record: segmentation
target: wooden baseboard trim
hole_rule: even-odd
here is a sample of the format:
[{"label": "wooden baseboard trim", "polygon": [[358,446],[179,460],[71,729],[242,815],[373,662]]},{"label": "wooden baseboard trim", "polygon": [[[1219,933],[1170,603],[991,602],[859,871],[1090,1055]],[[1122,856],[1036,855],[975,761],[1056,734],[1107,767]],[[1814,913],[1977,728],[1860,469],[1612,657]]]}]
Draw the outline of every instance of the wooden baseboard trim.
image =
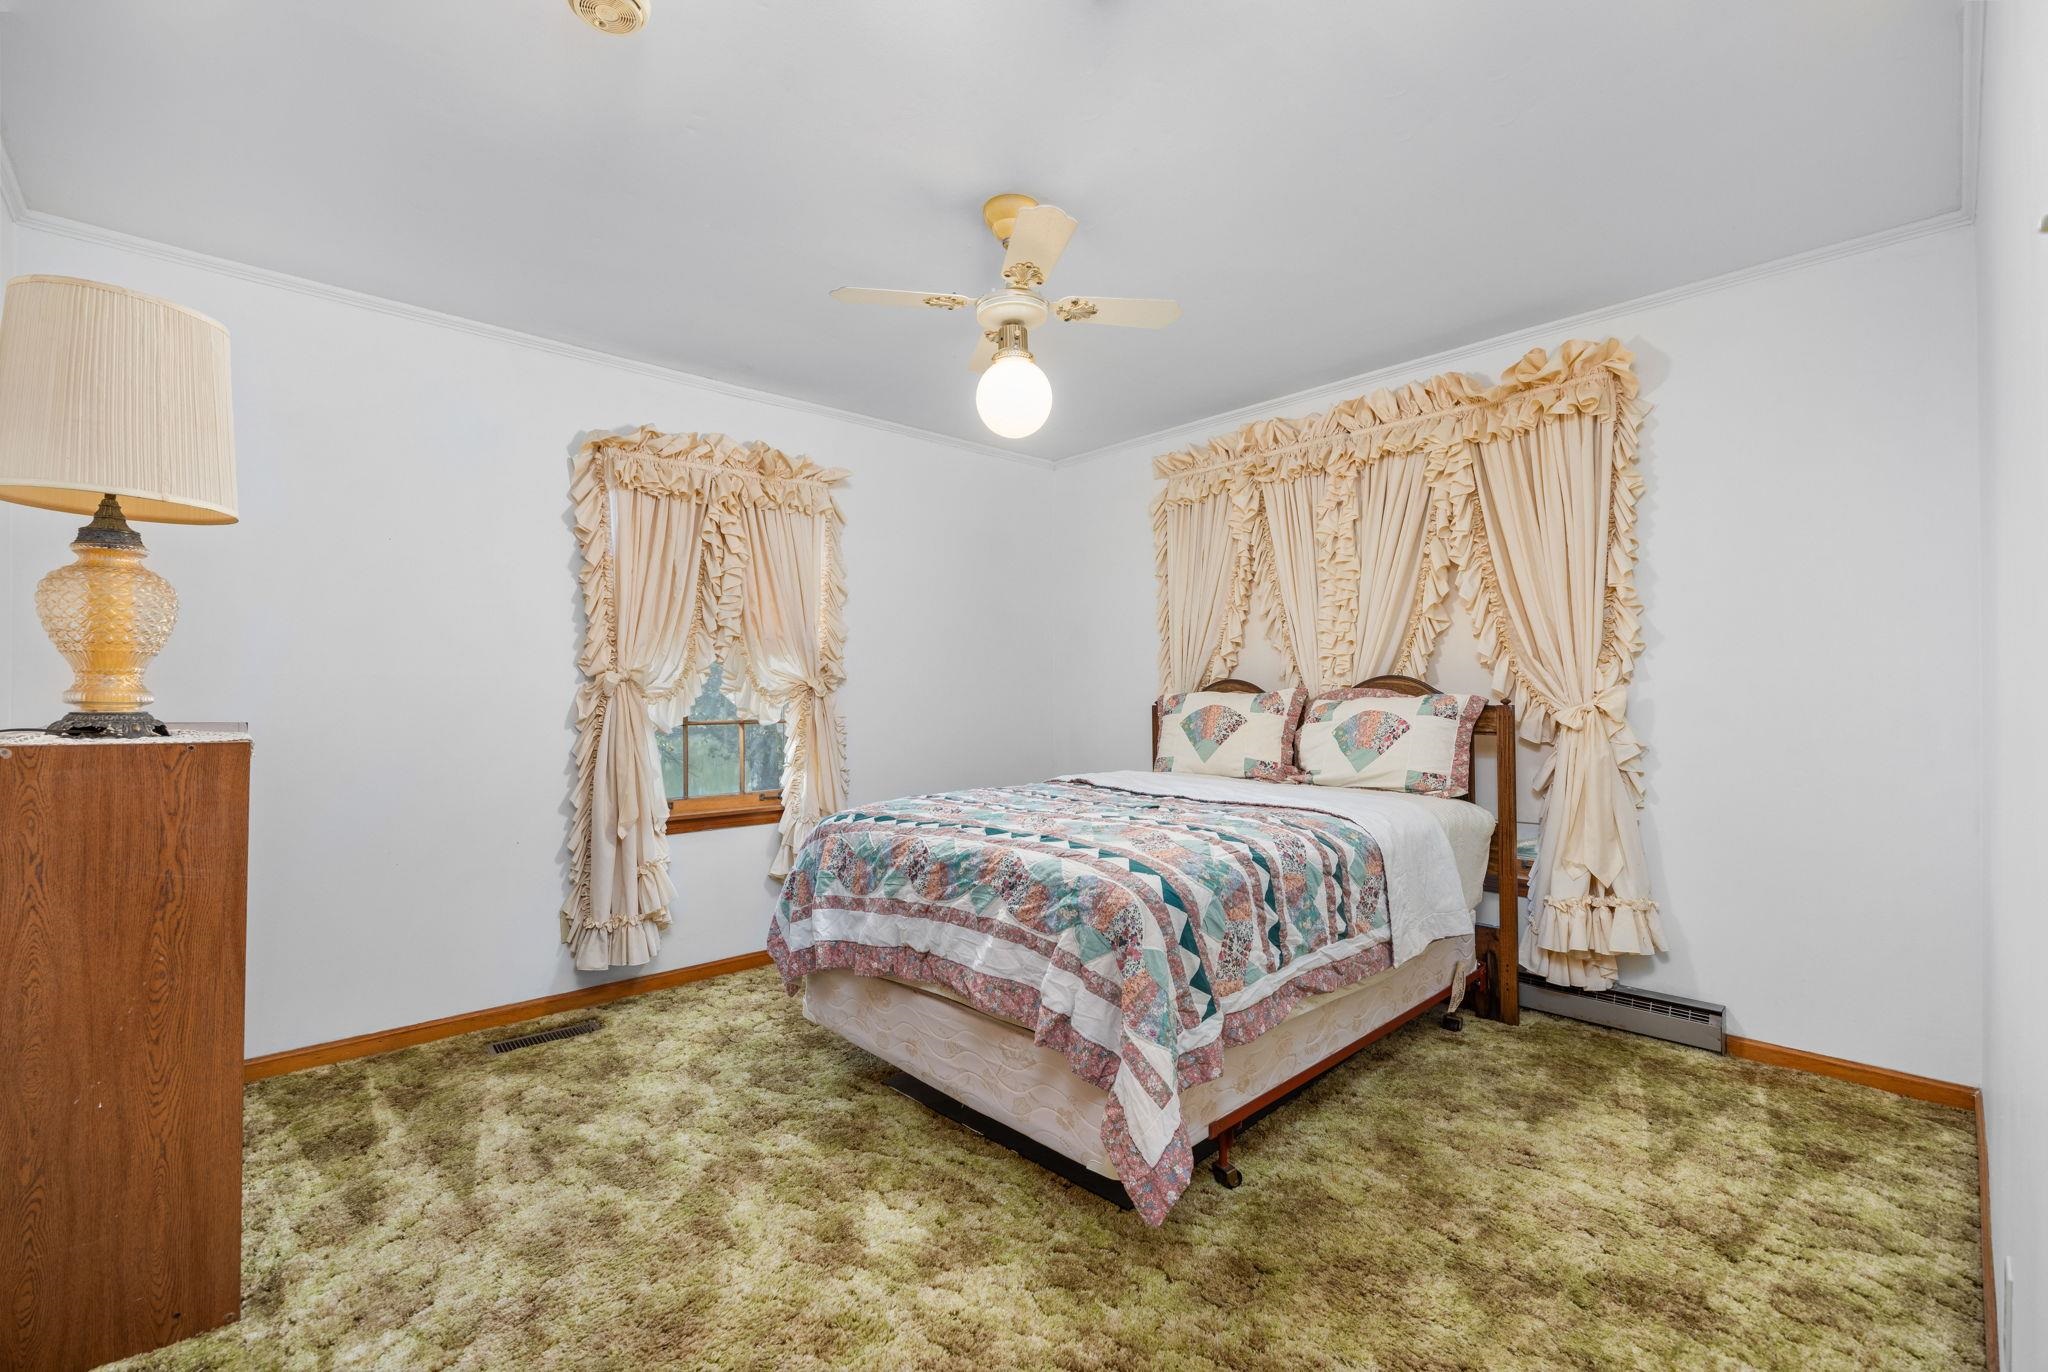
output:
[{"label": "wooden baseboard trim", "polygon": [[1727,1036],[1724,1047],[1728,1056],[1818,1074],[1872,1087],[1899,1095],[1964,1110],[1974,1109],[1979,1091],[1974,1087],[1736,1036]]},{"label": "wooden baseboard trim", "polygon": [[771,958],[765,950],[728,958],[600,984],[520,1002],[245,1059],[243,1074],[245,1083],[314,1067],[357,1059],[475,1031],[505,1026],[557,1013],[594,1006],[645,993],[769,965]]}]

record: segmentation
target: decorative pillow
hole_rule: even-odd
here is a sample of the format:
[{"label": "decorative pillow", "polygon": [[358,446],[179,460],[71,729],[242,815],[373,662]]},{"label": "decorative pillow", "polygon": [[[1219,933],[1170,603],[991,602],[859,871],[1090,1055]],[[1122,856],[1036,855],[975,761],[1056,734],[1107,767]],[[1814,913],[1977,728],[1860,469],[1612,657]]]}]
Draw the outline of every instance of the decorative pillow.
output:
[{"label": "decorative pillow", "polygon": [[1155,771],[1187,772],[1285,782],[1299,781],[1303,775],[1293,763],[1295,740],[1307,691],[1300,688],[1259,694],[1220,691],[1184,693],[1162,697],[1159,702],[1160,726]]},{"label": "decorative pillow", "polygon": [[1487,698],[1481,695],[1441,694],[1406,696],[1381,688],[1350,688],[1321,692],[1309,702],[1299,733],[1299,766],[1314,784],[1403,791],[1446,797],[1464,796],[1470,788],[1473,731]]}]

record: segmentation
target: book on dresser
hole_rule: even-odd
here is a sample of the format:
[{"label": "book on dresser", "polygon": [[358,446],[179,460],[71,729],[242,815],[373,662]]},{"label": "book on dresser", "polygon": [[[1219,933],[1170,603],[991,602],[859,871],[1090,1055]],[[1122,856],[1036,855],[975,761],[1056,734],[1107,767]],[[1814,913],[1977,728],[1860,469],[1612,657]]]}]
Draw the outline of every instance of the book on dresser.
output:
[{"label": "book on dresser", "polygon": [[239,1302],[244,957],[250,740],[245,734],[180,730],[166,738],[73,740],[26,732],[0,733],[0,1063],[8,1080],[0,1111],[0,1368],[77,1369],[151,1349],[236,1319]]}]

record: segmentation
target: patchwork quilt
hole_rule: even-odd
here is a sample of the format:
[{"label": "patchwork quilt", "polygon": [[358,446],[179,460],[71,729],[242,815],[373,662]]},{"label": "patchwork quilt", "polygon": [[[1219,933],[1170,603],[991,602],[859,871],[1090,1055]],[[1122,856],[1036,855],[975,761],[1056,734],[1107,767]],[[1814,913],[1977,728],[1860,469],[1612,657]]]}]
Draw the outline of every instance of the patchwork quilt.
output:
[{"label": "patchwork quilt", "polygon": [[[1037,1042],[1060,1052],[1078,1075],[1109,1093],[1103,1142],[1141,1216],[1156,1226],[1191,1180],[1193,1150],[1180,1110],[1181,1091],[1220,1074],[1224,1045],[1246,1041],[1283,1019],[1303,995],[1337,989],[1393,965],[1388,875],[1381,845],[1365,825],[1324,809],[1127,790],[1072,779],[914,797],[831,815],[808,837],[784,885],[767,944],[790,993],[813,971],[837,969],[943,985],[986,1012],[1029,1028]],[[1285,799],[1302,788],[1240,781],[1228,784]],[[1168,784],[1150,775],[1131,784],[1151,788]]]}]

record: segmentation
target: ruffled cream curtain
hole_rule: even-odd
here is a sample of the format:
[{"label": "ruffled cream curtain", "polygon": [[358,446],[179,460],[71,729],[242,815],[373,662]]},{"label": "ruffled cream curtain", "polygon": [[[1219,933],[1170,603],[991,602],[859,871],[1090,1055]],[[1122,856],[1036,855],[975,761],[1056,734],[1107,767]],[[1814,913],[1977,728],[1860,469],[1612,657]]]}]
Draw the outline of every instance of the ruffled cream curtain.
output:
[{"label": "ruffled cream curtain", "polygon": [[[1427,659],[1448,618],[1446,606],[1453,579],[1451,569],[1430,557],[1431,510],[1440,498],[1428,476],[1451,410],[1483,393],[1464,377],[1448,376],[1352,400],[1306,420],[1264,420],[1200,447],[1158,458],[1153,470],[1165,483],[1153,506],[1160,612],[1162,688],[1183,689],[1234,669],[1242,648],[1247,610],[1259,583],[1270,581],[1275,612],[1266,630],[1303,685],[1337,684],[1379,672],[1412,670]],[[1212,540],[1223,525],[1230,531],[1230,548]]]},{"label": "ruffled cream curtain", "polygon": [[[1320,520],[1316,565],[1326,588],[1319,646],[1330,685],[1346,685],[1369,676],[1408,669],[1428,656],[1428,648],[1444,624],[1440,616],[1417,624],[1418,607],[1426,603],[1433,611],[1442,605],[1443,588],[1425,578],[1424,553],[1431,496],[1424,453],[1384,454],[1347,472],[1352,463],[1339,462]],[[1269,501],[1281,486],[1265,486]]]},{"label": "ruffled cream curtain", "polygon": [[725,661],[740,706],[788,727],[782,830],[775,874],[821,816],[843,805],[846,791],[844,739],[834,697],[843,680],[843,587],[839,550],[843,519],[831,492],[846,473],[720,436],[642,431],[590,440],[572,463],[572,485],[586,622],[577,705],[577,769],[570,840],[571,893],[563,910],[563,936],[580,970],[644,964],[656,956],[676,892],[668,875],[667,814],[656,735],[680,724],[714,661]]},{"label": "ruffled cream curtain", "polygon": [[726,679],[743,714],[786,723],[789,745],[785,763],[780,841],[770,874],[786,876],[803,841],[824,815],[846,807],[845,729],[836,707],[836,693],[844,681],[840,514],[821,483],[792,489],[816,494],[804,499],[749,501],[735,508],[721,527],[728,555],[721,603],[737,601],[736,612],[721,615],[721,623],[738,627],[728,638]]},{"label": "ruffled cream curtain", "polygon": [[1325,579],[1318,551],[1318,516],[1327,499],[1331,481],[1321,473],[1310,473],[1293,482],[1269,484],[1258,488],[1261,521],[1258,531],[1269,554],[1254,561],[1259,573],[1268,580],[1272,593],[1268,601],[1277,617],[1267,624],[1268,639],[1278,648],[1300,684],[1317,691],[1344,670],[1327,664],[1318,642],[1320,624],[1325,614]]},{"label": "ruffled cream curtain", "polygon": [[1535,787],[1544,801],[1541,852],[1532,876],[1531,927],[1521,943],[1523,965],[1556,983],[1603,989],[1616,979],[1616,955],[1663,949],[1636,817],[1643,798],[1640,746],[1626,724],[1626,688],[1642,639],[1634,579],[1639,403],[1631,353],[1613,339],[1533,351],[1491,387],[1454,373],[1357,398],[1302,420],[1267,420],[1154,463],[1164,486],[1154,507],[1161,613],[1162,685],[1183,690],[1235,667],[1252,588],[1269,579],[1276,611],[1266,629],[1303,684],[1319,688],[1386,671],[1423,673],[1449,620],[1448,598],[1455,582],[1481,635],[1480,656],[1515,703],[1522,738],[1553,747]]},{"label": "ruffled cream curtain", "polygon": [[1557,984],[1604,990],[1618,977],[1617,954],[1650,954],[1664,948],[1636,814],[1644,799],[1642,749],[1626,722],[1627,684],[1642,646],[1641,607],[1634,585],[1636,503],[1643,488],[1636,457],[1640,417],[1631,358],[1623,351],[1568,344],[1555,361],[1533,354],[1503,378],[1522,394],[1491,409],[1466,442],[1449,451],[1443,474],[1451,557],[1460,568],[1460,594],[1479,635],[1479,658],[1494,671],[1495,690],[1512,696],[1521,737],[1551,747],[1533,788],[1544,800],[1542,836],[1530,887],[1532,916],[1521,964]]},{"label": "ruffled cream curtain", "polygon": [[1260,479],[1256,471],[1247,473],[1247,484],[1256,492],[1261,519],[1254,533],[1264,538],[1251,554],[1257,577],[1270,585],[1268,635],[1299,682],[1313,691],[1389,671],[1406,662],[1415,600],[1428,589],[1421,578],[1430,497],[1424,456],[1418,452],[1358,463],[1340,460],[1324,471],[1304,470],[1287,479]]},{"label": "ruffled cream curtain", "polygon": [[579,664],[585,677],[576,696],[578,777],[571,845],[572,898],[564,910],[564,936],[581,970],[646,963],[655,956],[673,897],[664,831],[668,811],[656,741],[656,732],[674,727],[701,685],[709,663],[710,626],[701,592],[709,504],[617,482],[612,464],[586,449],[571,482],[583,562],[582,585],[587,628]]},{"label": "ruffled cream curtain", "polygon": [[1241,649],[1256,577],[1254,558],[1257,505],[1252,493],[1228,481],[1205,490],[1190,482],[1177,498],[1156,501],[1153,510],[1159,593],[1160,687],[1162,694],[1190,690],[1233,669]]}]

